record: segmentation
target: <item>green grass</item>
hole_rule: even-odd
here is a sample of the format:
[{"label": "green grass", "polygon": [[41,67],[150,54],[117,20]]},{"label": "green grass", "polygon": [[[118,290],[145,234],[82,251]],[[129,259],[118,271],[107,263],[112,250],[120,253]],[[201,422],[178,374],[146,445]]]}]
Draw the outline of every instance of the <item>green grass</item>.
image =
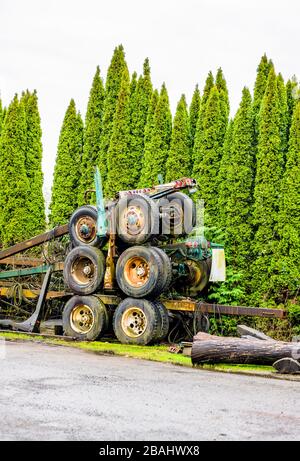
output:
[{"label": "green grass", "polygon": [[[63,339],[49,338],[41,336],[33,336],[23,333],[5,332],[1,332],[0,337],[4,337],[8,340],[14,340],[31,341],[76,348],[96,353],[122,356],[160,362],[190,367],[192,367],[191,358],[180,354],[175,354],[168,352],[169,345],[141,346],[127,345],[111,342],[101,342],[97,341],[91,342],[67,341]],[[271,366],[262,366],[246,364],[205,364],[197,367],[208,370],[237,373],[258,374],[267,374],[275,371]]]}]

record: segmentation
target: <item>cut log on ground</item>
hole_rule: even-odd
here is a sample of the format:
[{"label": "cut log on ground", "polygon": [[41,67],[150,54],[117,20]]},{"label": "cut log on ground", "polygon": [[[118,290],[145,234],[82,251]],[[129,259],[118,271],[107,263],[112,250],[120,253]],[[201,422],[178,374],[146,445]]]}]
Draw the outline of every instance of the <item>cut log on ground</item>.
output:
[{"label": "cut log on ground", "polygon": [[191,355],[192,364],[212,363],[267,364],[272,364],[278,360],[284,358],[291,358],[298,359],[300,356],[300,348],[299,344],[271,340],[259,341],[256,339],[251,340],[232,337],[220,337],[200,332],[194,338]]}]

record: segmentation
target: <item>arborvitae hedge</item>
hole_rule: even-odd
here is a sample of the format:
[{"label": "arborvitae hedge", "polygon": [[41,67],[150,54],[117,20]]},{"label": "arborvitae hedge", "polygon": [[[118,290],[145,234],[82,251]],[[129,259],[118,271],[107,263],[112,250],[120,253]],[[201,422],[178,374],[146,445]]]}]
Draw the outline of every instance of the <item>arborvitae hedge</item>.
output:
[{"label": "arborvitae hedge", "polygon": [[147,58],[144,63],[143,71],[143,75],[139,77],[135,89],[131,88],[131,97],[130,126],[130,153],[132,160],[132,176],[134,187],[137,187],[139,181],[141,166],[143,160],[144,148],[144,141],[145,129],[150,102],[152,94],[152,86],[150,72],[149,60]]},{"label": "arborvitae hedge", "polygon": [[27,210],[28,216],[27,233],[28,237],[44,232],[46,224],[45,210],[45,206],[43,194],[42,149],[42,138],[41,122],[38,107],[38,100],[36,92],[31,93],[28,91],[21,97],[21,104],[24,105],[26,121],[26,140],[25,163],[25,167],[30,189],[27,199]]},{"label": "arborvitae hedge", "polygon": [[134,187],[132,175],[132,166],[130,148],[130,92],[130,83],[128,70],[126,68],[123,73],[123,74],[114,120],[112,135],[108,152],[108,168],[106,186],[106,196],[113,197],[118,191]]},{"label": "arborvitae hedge", "polygon": [[[104,186],[106,185],[107,163],[107,155],[109,147],[113,129],[114,117],[116,109],[119,92],[120,89],[122,76],[124,71],[127,67],[124,50],[122,45],[115,48],[113,55],[107,74],[105,89],[105,97],[103,113],[102,126],[101,148],[100,157],[100,169]],[[108,192],[106,188],[104,189]]]},{"label": "arborvitae hedge", "polygon": [[50,207],[50,213],[49,220],[51,227],[67,223],[71,215],[78,205],[78,191],[80,176],[80,167],[83,149],[83,123],[80,114],[77,112],[74,100],[72,99],[66,112],[60,134],[57,153],[52,190],[52,197]]},{"label": "arborvitae hedge", "polygon": [[201,101],[200,92],[197,84],[193,94],[193,95],[189,110],[189,124],[191,144],[191,148],[193,149],[194,145],[194,140],[196,131],[197,123],[199,116],[201,104]]},{"label": "arborvitae hedge", "polygon": [[219,91],[215,85],[211,90],[208,100],[205,106],[205,112],[203,122],[203,131],[200,131],[197,126],[194,150],[194,161],[193,176],[197,179],[199,188],[199,197],[205,201],[205,224],[208,226],[215,226],[218,212],[218,176],[221,158],[222,148],[222,134],[220,127],[223,122],[221,113],[220,98]]},{"label": "arborvitae hedge", "polygon": [[189,177],[191,174],[191,143],[189,121],[186,100],[184,95],[182,95],[178,103],[173,125],[170,149],[166,166],[166,181],[169,182],[175,179],[185,177]]},{"label": "arborvitae hedge", "polygon": [[[78,204],[83,205],[85,201],[84,198],[84,194],[87,189],[94,189],[94,174],[95,168],[100,162],[101,137],[102,135],[102,120],[104,97],[104,88],[99,67],[97,67],[90,92],[85,120],[84,135],[84,144],[80,170],[80,181],[78,191]],[[90,196],[90,202],[94,203],[94,196]]]},{"label": "arborvitae hedge", "polygon": [[254,293],[254,299],[262,301],[267,299],[273,295],[269,282],[272,274],[272,269],[270,263],[276,251],[278,243],[278,215],[280,200],[280,187],[283,170],[283,154],[281,149],[282,145],[280,134],[280,108],[277,84],[277,80],[274,68],[273,66],[269,73],[265,94],[263,98],[259,118],[259,131],[257,155],[257,159],[254,195],[254,208],[253,213],[255,229],[255,237],[253,243],[253,249],[254,255],[252,284]]},{"label": "arborvitae hedge", "polygon": [[296,299],[299,290],[300,270],[299,260],[300,260],[300,181],[300,102],[297,102],[294,110],[290,132],[289,147],[287,158],[286,167],[282,181],[280,202],[279,204],[280,210],[278,218],[278,231],[280,238],[280,242],[277,253],[277,266],[278,274],[276,287],[279,297],[278,301],[283,302],[289,299]]},{"label": "arborvitae hedge", "polygon": [[159,174],[165,177],[166,162],[167,160],[170,144],[172,125],[172,118],[169,105],[169,100],[167,90],[164,83],[163,84],[153,117],[153,125],[150,130],[148,139],[145,142],[145,150],[141,175],[140,182],[144,186],[150,186],[157,183]]},{"label": "arborvitae hedge", "polygon": [[252,100],[248,88],[244,88],[240,105],[234,120],[234,124],[230,149],[230,162],[228,163],[226,183],[227,187],[225,200],[226,200],[225,212],[226,246],[231,267],[237,270],[244,270],[246,275],[251,259],[251,243],[253,239],[252,217],[254,172],[255,159],[254,156],[254,129],[252,105]]},{"label": "arborvitae hedge", "polygon": [[6,247],[28,238],[28,215],[27,202],[30,191],[25,165],[26,151],[26,120],[24,104],[20,104],[17,94],[8,108],[3,127],[0,142],[0,243]]}]

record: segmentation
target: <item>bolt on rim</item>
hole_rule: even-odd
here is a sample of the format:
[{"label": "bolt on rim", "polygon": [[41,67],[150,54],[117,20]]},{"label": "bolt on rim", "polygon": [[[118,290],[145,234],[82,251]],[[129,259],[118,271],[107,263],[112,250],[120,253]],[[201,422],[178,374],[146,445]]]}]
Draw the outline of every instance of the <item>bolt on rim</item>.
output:
[{"label": "bolt on rim", "polygon": [[126,310],[123,314],[121,322],[124,333],[129,337],[136,338],[142,335],[145,331],[147,327],[148,322],[145,314],[142,309],[137,307],[133,307]]},{"label": "bolt on rim", "polygon": [[124,275],[127,282],[133,287],[140,287],[146,284],[149,278],[150,272],[150,267],[148,263],[144,258],[137,256],[129,259],[126,263],[124,269]]},{"label": "bolt on rim", "polygon": [[70,315],[70,321],[72,329],[76,332],[80,334],[87,334],[92,328],[94,324],[94,315],[90,307],[82,304],[75,307],[72,311]]},{"label": "bolt on rim", "polygon": [[96,268],[94,264],[89,258],[85,257],[78,257],[73,263],[71,268],[71,272],[74,280],[78,283],[82,285],[88,285],[92,280],[95,276],[96,270]]}]

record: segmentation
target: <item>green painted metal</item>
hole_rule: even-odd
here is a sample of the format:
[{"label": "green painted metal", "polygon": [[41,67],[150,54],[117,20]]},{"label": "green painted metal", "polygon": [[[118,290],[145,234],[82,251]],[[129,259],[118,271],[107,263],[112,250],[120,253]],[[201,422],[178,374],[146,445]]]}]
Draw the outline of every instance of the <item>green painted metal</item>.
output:
[{"label": "green painted metal", "polygon": [[96,167],[95,172],[95,176],[94,181],[95,179],[96,199],[96,204],[98,213],[97,224],[97,235],[100,237],[105,237],[107,233],[107,223],[104,204],[104,200],[102,182],[101,175],[98,167]]},{"label": "green painted metal", "polygon": [[5,279],[24,276],[46,273],[48,269],[52,267],[51,265],[42,265],[42,266],[26,268],[24,269],[18,269],[6,271],[0,271],[0,279]]}]

